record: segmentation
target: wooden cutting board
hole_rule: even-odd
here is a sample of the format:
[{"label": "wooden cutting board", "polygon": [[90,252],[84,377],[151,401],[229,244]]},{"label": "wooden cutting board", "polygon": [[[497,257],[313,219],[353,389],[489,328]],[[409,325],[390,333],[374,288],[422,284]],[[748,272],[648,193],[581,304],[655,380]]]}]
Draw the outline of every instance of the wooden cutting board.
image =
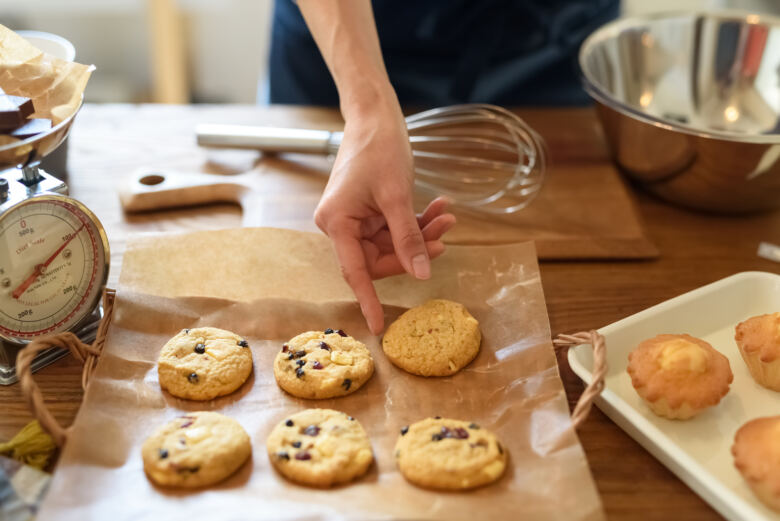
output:
[{"label": "wooden cutting board", "polygon": [[[200,148],[195,143],[194,127],[199,123],[229,123],[312,128],[339,129],[343,123],[336,110],[269,107],[213,106],[142,106],[134,110],[126,108],[126,117],[113,119],[112,127],[105,133],[99,133],[99,122],[91,121],[92,146],[111,146],[120,140],[135,143],[133,156],[121,156],[121,182],[118,190],[126,212],[148,212],[169,208],[225,202],[241,205],[243,226],[269,226],[315,231],[312,215],[326,182],[331,162],[328,158],[302,155],[268,156],[246,151],[216,151]],[[532,205],[512,216],[502,218],[482,216],[455,211],[459,222],[444,238],[450,244],[496,244],[534,240],[541,259],[651,258],[659,253],[645,234],[629,189],[610,161],[603,138],[590,109],[537,109],[517,111],[547,142],[550,161],[543,189]]]}]

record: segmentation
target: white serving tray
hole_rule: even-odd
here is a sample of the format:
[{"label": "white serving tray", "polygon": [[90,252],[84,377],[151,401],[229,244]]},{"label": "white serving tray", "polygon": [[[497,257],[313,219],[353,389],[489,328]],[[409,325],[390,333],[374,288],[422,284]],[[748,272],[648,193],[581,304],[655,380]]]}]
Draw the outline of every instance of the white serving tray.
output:
[{"label": "white serving tray", "polygon": [[[751,377],[734,340],[734,328],[740,322],[752,316],[780,311],[780,275],[762,272],[742,272],[674,298],[598,330],[606,338],[608,370],[605,389],[595,403],[610,418],[726,518],[733,520],[755,520],[776,519],[780,516],[764,506],[753,494],[733,465],[733,459],[730,451],[736,430],[746,422],[756,417],[780,414],[780,394],[760,386]],[[686,421],[666,420],[655,415],[637,395],[626,371],[629,352],[641,341],[663,333],[687,333],[703,339],[728,357],[734,377],[730,391],[719,404]],[[569,350],[568,361],[575,373],[588,384],[591,380],[592,352],[590,346],[580,345]]]}]

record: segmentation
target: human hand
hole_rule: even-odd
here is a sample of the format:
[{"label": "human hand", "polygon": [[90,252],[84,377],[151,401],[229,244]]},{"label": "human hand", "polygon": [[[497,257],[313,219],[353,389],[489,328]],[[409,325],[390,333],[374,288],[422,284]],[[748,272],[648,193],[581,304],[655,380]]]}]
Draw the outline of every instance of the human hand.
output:
[{"label": "human hand", "polygon": [[445,212],[450,202],[443,197],[433,200],[421,215],[416,216],[412,207],[413,173],[412,155],[405,123],[399,108],[394,107],[386,109],[375,107],[363,117],[347,120],[344,135],[326,188],[315,213],[315,221],[319,228],[331,238],[345,279],[355,294],[372,333],[377,334],[384,328],[384,314],[371,280],[406,272],[420,279],[430,278],[430,260],[443,253],[444,247],[440,237],[455,224],[455,216]]}]

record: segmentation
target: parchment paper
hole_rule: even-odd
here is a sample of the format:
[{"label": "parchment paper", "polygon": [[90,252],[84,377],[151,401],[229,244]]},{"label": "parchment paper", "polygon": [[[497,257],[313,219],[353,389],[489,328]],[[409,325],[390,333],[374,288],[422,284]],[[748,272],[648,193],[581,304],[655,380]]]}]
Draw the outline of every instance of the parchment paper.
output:
[{"label": "parchment paper", "polygon": [[[463,302],[479,321],[484,335],[480,354],[466,369],[451,377],[426,379],[408,374],[392,366],[382,353],[380,339],[369,334],[355,302],[340,276],[327,239],[315,234],[267,229],[244,229],[139,240],[129,244],[108,341],[63,454],[38,520],[213,519],[323,520],[340,519],[603,519],[603,513],[584,455],[573,431],[550,340],[544,298],[532,243],[479,247],[453,247],[433,264],[433,280],[418,283],[403,275],[378,283],[388,323],[409,307],[434,296]],[[392,450],[401,426],[434,415],[472,420],[494,431],[509,451],[508,471],[497,483],[470,492],[446,493],[420,489],[406,482],[396,468]],[[185,492],[155,487],[144,476],[139,450],[144,439],[158,424],[191,410],[213,410],[235,417],[252,437],[252,460],[224,483],[201,491]],[[307,407],[331,407],[355,416],[367,429],[376,459],[367,476],[346,486],[324,491],[292,484],[273,471],[265,452],[265,440],[272,427],[289,414]],[[210,325],[234,330],[248,339],[254,356],[254,375],[235,394],[205,403],[182,401],[159,390],[155,361],[162,344],[181,328]],[[376,373],[364,387],[348,397],[318,401],[293,398],[276,387],[271,363],[282,343],[301,331],[340,327],[367,344],[376,362]]]},{"label": "parchment paper", "polygon": [[32,98],[35,110],[32,118],[51,118],[54,126],[71,115],[81,103],[81,97],[94,67],[63,60],[41,51],[17,34],[0,24],[0,88],[8,94]]}]

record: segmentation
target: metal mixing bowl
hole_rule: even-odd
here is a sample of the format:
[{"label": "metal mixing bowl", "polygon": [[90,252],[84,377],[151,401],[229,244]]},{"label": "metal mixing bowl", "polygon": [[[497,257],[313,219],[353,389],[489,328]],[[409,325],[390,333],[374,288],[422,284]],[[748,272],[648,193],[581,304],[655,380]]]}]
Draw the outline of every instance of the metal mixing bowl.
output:
[{"label": "metal mixing bowl", "polygon": [[581,46],[579,57],[585,88],[593,98],[614,160],[625,173],[649,190],[667,200],[690,208],[725,213],[743,213],[780,207],[780,19],[770,16],[729,12],[663,14],[617,20],[598,29]]}]

